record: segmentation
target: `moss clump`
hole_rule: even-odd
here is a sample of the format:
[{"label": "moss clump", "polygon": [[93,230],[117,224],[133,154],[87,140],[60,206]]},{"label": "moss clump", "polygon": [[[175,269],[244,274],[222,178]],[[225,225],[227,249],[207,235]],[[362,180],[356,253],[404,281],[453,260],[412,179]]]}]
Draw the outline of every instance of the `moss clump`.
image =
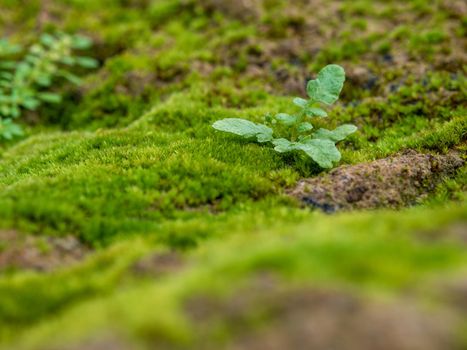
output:
[{"label": "moss clump", "polygon": [[[290,171],[285,161],[273,153],[259,146],[213,136],[193,139],[186,133],[169,134],[155,131],[120,131],[104,131],[94,134],[76,133],[50,136],[34,137],[4,153],[3,157],[1,185],[3,189],[0,202],[3,214],[2,219],[4,225],[13,225],[24,231],[60,234],[74,233],[90,244],[97,245],[108,242],[116,235],[141,233],[155,230],[164,220],[197,215],[190,210],[209,205],[211,211],[227,210],[242,202],[261,199],[273,195],[278,195],[280,183],[289,182],[298,175]],[[30,153],[29,149],[33,143],[38,151]]]},{"label": "moss clump", "polygon": [[[28,329],[21,342],[14,344],[19,348],[40,348],[41,343],[51,346],[51,334],[60,334],[53,337],[55,346],[68,342],[80,342],[114,333],[123,335],[125,340],[161,344],[166,344],[169,348],[207,341],[196,330],[197,320],[189,321],[190,310],[185,309],[194,295],[203,295],[208,305],[242,292],[251,279],[272,276],[275,286],[286,289],[292,286],[321,286],[327,288],[351,289],[356,295],[379,297],[381,293],[394,299],[408,292],[422,304],[428,302],[448,303],[447,299],[439,299],[439,287],[431,287],[434,280],[462,271],[467,261],[464,248],[456,241],[427,241],[433,231],[443,232],[452,222],[465,219],[465,204],[445,208],[428,209],[418,208],[395,213],[388,212],[349,214],[328,217],[316,213],[302,218],[300,224],[294,224],[267,209],[264,214],[275,216],[274,224],[257,232],[257,224],[251,222],[249,227],[233,227],[228,220],[219,226],[224,233],[231,232],[230,238],[212,241],[185,255],[184,268],[164,278],[133,280],[132,263],[151,250],[149,242],[138,240],[127,241],[99,254],[83,266],[51,276],[20,275],[5,281],[1,302],[11,314],[3,314],[6,334],[13,330],[13,325],[36,320],[60,308],[73,305],[58,318]],[[217,338],[219,328],[210,328],[208,340],[217,344],[236,338],[238,334],[237,323],[229,323],[230,312],[219,308],[216,318],[221,322],[227,322],[221,339]],[[43,302],[40,307],[22,303],[27,297],[34,301],[39,291]],[[235,222],[250,222],[249,213],[230,218]],[[238,317],[247,317],[254,309],[238,309]],[[113,295],[103,297],[112,289]],[[212,312],[212,307],[207,307],[206,313]],[[433,219],[429,222],[425,219],[428,215]]]},{"label": "moss clump", "polygon": [[[344,88],[342,103],[331,111],[327,127],[351,122],[360,129],[341,145],[343,164],[359,165],[411,149],[441,159],[453,151],[465,159],[467,127],[466,117],[465,40],[465,6],[456,1],[379,1],[361,0],[298,2],[279,0],[232,1],[159,0],[49,1],[32,0],[18,7],[18,1],[0,0],[0,25],[13,42],[31,43],[39,31],[62,31],[90,35],[95,43],[93,51],[84,54],[99,59],[100,68],[86,76],[82,87],[56,86],[56,90],[65,96],[63,105],[47,107],[24,118],[28,136],[0,147],[0,228],[31,236],[30,240],[58,242],[71,235],[79,239],[88,252],[86,258],[69,267],[64,257],[52,271],[32,272],[19,268],[0,273],[0,348],[19,349],[63,348],[63,344],[86,348],[124,347],[205,348],[206,342],[216,349],[241,343],[268,334],[285,335],[281,317],[296,321],[296,313],[290,303],[297,291],[331,290],[332,297],[349,302],[360,316],[368,305],[407,305],[407,294],[416,311],[407,311],[412,323],[407,326],[426,330],[430,344],[437,344],[439,333],[453,345],[465,338],[461,324],[445,322],[457,335],[426,326],[425,319],[467,321],[461,311],[463,302],[445,297],[446,286],[459,280],[466,268],[467,258],[459,227],[466,228],[466,166],[444,178],[412,209],[361,211],[329,216],[300,207],[299,203],[285,195],[301,178],[317,176],[318,169],[298,155],[282,156],[267,148],[214,132],[209,125],[217,119],[243,118],[259,122],[266,113],[280,113],[326,63],[336,63],[346,68],[348,79]],[[179,256],[184,265],[163,274],[138,273],[138,265],[153,256]],[[236,302],[255,281],[272,281],[271,295],[238,308]],[[202,298],[217,322],[199,322],[187,308],[193,295]],[[0,267],[11,246],[0,241]],[[302,324],[318,309],[306,307]],[[356,316],[344,312],[338,319]],[[331,301],[323,312],[334,309]]]}]

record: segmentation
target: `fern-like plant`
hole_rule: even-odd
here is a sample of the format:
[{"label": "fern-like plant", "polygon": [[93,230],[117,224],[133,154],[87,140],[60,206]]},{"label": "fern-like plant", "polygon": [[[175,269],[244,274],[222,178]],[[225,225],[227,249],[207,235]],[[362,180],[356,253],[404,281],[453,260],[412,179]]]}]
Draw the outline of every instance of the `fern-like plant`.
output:
[{"label": "fern-like plant", "polygon": [[22,46],[10,44],[6,39],[0,40],[0,138],[9,139],[23,134],[21,127],[12,121],[20,117],[23,110],[35,110],[43,103],[57,103],[61,102],[61,96],[57,93],[50,91],[50,87],[58,78],[63,78],[75,84],[80,84],[80,79],[70,71],[70,67],[77,66],[85,68],[97,68],[98,62],[92,58],[80,56],[75,56],[74,51],[91,48],[92,43],[88,38],[76,35],[58,34],[54,35],[42,34],[39,42],[34,44],[22,55],[23,50]]},{"label": "fern-like plant", "polygon": [[335,144],[357,130],[356,126],[349,124],[342,125],[333,130],[329,130],[321,128],[315,132],[312,123],[314,118],[322,118],[327,117],[327,112],[321,108],[323,104],[331,105],[337,101],[345,80],[345,73],[343,68],[337,65],[328,65],[319,72],[317,79],[309,81],[307,85],[307,93],[310,99],[296,98],[292,102],[298,108],[298,112],[293,114],[280,113],[273,116],[265,116],[265,124],[258,124],[248,120],[237,118],[229,118],[217,121],[211,126],[218,130],[235,134],[247,139],[255,139],[259,143],[271,142],[274,146],[274,150],[281,153],[295,151],[302,151],[322,168],[330,168],[341,159],[341,155]]}]

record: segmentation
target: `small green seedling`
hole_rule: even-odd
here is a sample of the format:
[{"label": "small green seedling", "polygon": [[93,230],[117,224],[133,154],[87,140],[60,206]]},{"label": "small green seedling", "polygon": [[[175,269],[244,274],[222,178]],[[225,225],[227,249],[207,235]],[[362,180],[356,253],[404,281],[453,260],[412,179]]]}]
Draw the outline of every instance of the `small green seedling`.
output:
[{"label": "small green seedling", "polygon": [[98,66],[98,62],[90,57],[74,56],[74,50],[88,49],[92,44],[90,40],[84,37],[76,35],[59,34],[55,35],[43,34],[39,42],[32,45],[21,60],[16,59],[23,51],[20,46],[11,44],[6,40],[0,38],[0,138],[9,139],[23,134],[21,127],[12,121],[19,117],[24,109],[35,110],[43,103],[57,103],[61,102],[61,96],[57,93],[49,91],[56,78],[63,78],[75,84],[80,84],[80,79],[69,71],[70,67],[75,66],[86,68],[94,68]]},{"label": "small green seedling", "polygon": [[[341,155],[335,144],[357,130],[356,126],[349,124],[342,125],[333,130],[321,129],[313,132],[312,118],[322,118],[327,117],[327,112],[321,108],[322,104],[331,105],[337,101],[345,80],[345,73],[343,68],[337,65],[328,65],[319,72],[317,79],[309,81],[307,85],[307,92],[309,99],[296,98],[292,101],[300,110],[294,114],[278,113],[274,117],[266,116],[265,121],[269,126],[252,122],[248,120],[237,118],[229,118],[217,121],[211,126],[218,130],[235,134],[247,139],[255,139],[259,143],[271,142],[277,152],[283,153],[294,151],[302,151],[317,163],[321,168],[330,168],[341,159]],[[274,130],[270,126],[275,126]]]}]

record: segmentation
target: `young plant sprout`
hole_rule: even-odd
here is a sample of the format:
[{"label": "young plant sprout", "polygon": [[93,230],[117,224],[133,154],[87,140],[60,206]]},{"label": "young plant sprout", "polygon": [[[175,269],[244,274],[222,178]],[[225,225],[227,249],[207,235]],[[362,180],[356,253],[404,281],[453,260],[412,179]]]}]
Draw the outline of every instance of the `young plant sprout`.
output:
[{"label": "young plant sprout", "polygon": [[302,151],[322,168],[330,168],[341,159],[341,155],[335,144],[357,130],[356,126],[349,124],[342,125],[333,130],[329,130],[321,128],[315,131],[312,122],[314,118],[324,118],[328,116],[326,111],[320,107],[324,105],[331,105],[337,101],[342,90],[345,79],[345,72],[343,68],[337,65],[328,65],[321,70],[315,80],[309,81],[306,88],[309,99],[295,98],[292,103],[300,109],[297,113],[292,114],[282,113],[277,114],[273,117],[267,115],[264,120],[269,126],[238,118],[228,118],[216,121],[212,126],[219,131],[232,133],[247,139],[254,139],[261,143],[272,142],[275,151],[282,153],[294,151]]},{"label": "young plant sprout", "polygon": [[21,127],[12,121],[19,117],[24,109],[35,110],[43,103],[58,103],[62,100],[59,94],[49,91],[56,78],[63,78],[75,84],[80,84],[80,79],[69,71],[69,67],[78,66],[85,68],[97,68],[98,62],[90,57],[74,56],[74,50],[88,49],[92,44],[90,40],[84,37],[76,35],[59,34],[55,35],[43,34],[38,42],[31,46],[25,56],[19,61],[15,60],[16,56],[22,52],[22,47],[10,43],[6,40],[0,40],[0,138],[9,139],[23,134]]}]

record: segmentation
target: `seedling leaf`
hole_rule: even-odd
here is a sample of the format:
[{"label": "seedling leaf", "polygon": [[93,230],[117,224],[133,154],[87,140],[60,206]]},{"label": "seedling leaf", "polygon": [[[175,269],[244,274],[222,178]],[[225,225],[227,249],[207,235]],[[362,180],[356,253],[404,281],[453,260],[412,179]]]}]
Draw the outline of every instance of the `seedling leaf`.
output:
[{"label": "seedling leaf", "polygon": [[275,118],[276,120],[281,123],[288,126],[294,125],[296,123],[297,119],[296,117],[285,113],[280,113],[275,116]]},{"label": "seedling leaf", "polygon": [[13,123],[11,119],[5,119],[1,120],[0,118],[0,134],[4,139],[11,140],[13,137],[18,136],[22,136],[23,132],[20,126],[14,123]]},{"label": "seedling leaf", "polygon": [[[213,124],[214,129],[235,134],[247,138],[256,137],[258,142],[271,142],[274,146],[274,150],[280,153],[295,151],[302,151],[322,168],[330,168],[341,159],[341,155],[335,144],[344,139],[349,135],[357,130],[356,126],[348,124],[340,126],[333,130],[320,129],[312,134],[310,132],[313,128],[311,117],[327,117],[327,112],[319,107],[321,103],[330,105],[337,100],[342,89],[345,79],[345,71],[338,65],[328,65],[319,72],[317,79],[310,81],[307,86],[307,92],[310,97],[309,100],[297,97],[293,99],[293,104],[301,109],[294,114],[280,113],[273,117],[268,113],[264,118],[265,123],[273,127],[274,131],[266,125],[254,123],[245,119],[230,118],[218,121]],[[273,131],[280,136],[273,139]],[[276,127],[281,123],[282,127]]]},{"label": "seedling leaf", "polygon": [[90,47],[91,42],[88,38],[59,33],[54,35],[44,34],[40,36],[39,41],[32,45],[24,55],[17,60],[16,53],[21,52],[21,48],[10,44],[5,40],[0,40],[0,137],[9,139],[19,135],[21,131],[20,127],[10,121],[19,117],[24,109],[35,110],[43,103],[57,103],[61,102],[61,96],[55,92],[47,91],[57,77],[62,77],[74,83],[80,84],[79,78],[72,74],[65,65],[69,66],[78,65],[84,68],[95,68],[98,62],[91,58],[79,56],[75,59],[73,49]]},{"label": "seedling leaf", "polygon": [[38,97],[43,101],[49,103],[59,103],[62,101],[62,97],[58,94],[45,92],[43,93],[38,94]]},{"label": "seedling leaf", "polygon": [[251,138],[256,137],[259,142],[267,142],[272,140],[273,129],[270,128],[262,124],[258,124],[245,119],[237,118],[227,118],[215,122],[212,127],[220,131],[232,133],[241,136],[245,138]]},{"label": "seedling leaf", "polygon": [[328,65],[321,70],[318,75],[317,79],[309,81],[307,85],[307,92],[309,96],[312,100],[317,102],[321,102],[325,104],[330,105],[337,101],[339,97],[341,91],[345,80],[345,72],[343,68],[337,65]]},{"label": "seedling leaf", "polygon": [[299,124],[297,128],[297,130],[301,133],[309,131],[313,129],[313,127],[311,123],[307,122],[302,122],[304,123]]},{"label": "seedling leaf", "polygon": [[99,62],[96,60],[92,58],[88,57],[76,57],[75,59],[77,64],[82,67],[91,69],[96,68],[99,66]]},{"label": "seedling leaf", "polygon": [[332,168],[334,162],[338,162],[341,158],[341,154],[336,147],[334,142],[330,140],[322,139],[312,139],[305,142],[301,142],[297,143],[297,147],[302,150],[316,162],[320,167],[325,168]]},{"label": "seedling leaf", "polygon": [[328,115],[326,111],[320,108],[314,107],[310,107],[312,108],[306,108],[305,111],[306,115],[310,116],[327,117]]},{"label": "seedling leaf", "polygon": [[313,138],[316,139],[327,139],[336,142],[343,140],[348,136],[353,133],[357,130],[357,127],[351,124],[344,124],[331,131],[323,128],[320,129],[313,134]]},{"label": "seedling leaf", "polygon": [[288,152],[297,149],[296,147],[296,143],[291,142],[288,140],[284,138],[280,138],[278,139],[274,139],[272,142],[275,147],[274,150],[281,153]]},{"label": "seedling leaf", "polygon": [[296,97],[295,99],[294,97],[293,103],[298,106],[302,108],[305,108],[307,106],[308,102],[308,101],[302,98]]}]

